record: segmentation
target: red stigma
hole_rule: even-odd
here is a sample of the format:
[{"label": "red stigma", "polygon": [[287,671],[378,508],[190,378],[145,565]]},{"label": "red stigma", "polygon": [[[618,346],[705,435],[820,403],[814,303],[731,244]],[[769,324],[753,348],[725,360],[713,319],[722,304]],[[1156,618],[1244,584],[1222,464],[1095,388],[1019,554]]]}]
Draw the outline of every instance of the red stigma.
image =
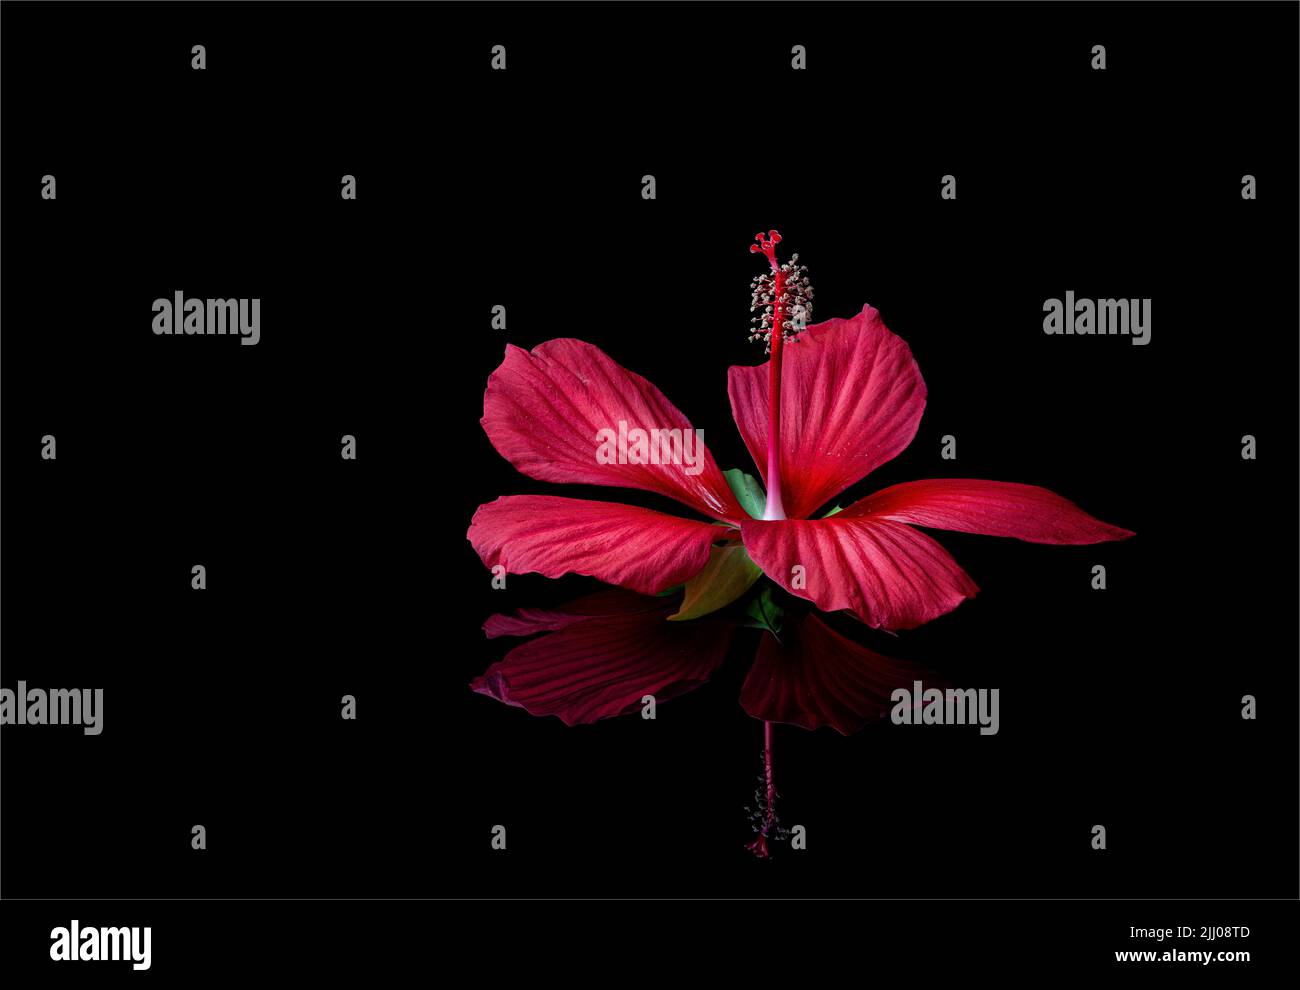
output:
[{"label": "red stigma", "polygon": [[760,232],[755,238],[758,243],[750,245],[750,253],[764,253],[774,271],[778,267],[775,255],[775,247],[782,239],[778,231],[771,229],[766,237]]}]

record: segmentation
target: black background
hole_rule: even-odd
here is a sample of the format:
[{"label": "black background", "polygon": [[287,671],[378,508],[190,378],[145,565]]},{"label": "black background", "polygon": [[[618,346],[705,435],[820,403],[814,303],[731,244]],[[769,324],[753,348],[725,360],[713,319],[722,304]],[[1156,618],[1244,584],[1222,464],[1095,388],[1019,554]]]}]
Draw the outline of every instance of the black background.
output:
[{"label": "black background", "polygon": [[[5,897],[833,896],[846,897],[1293,897],[1296,893],[1296,9],[1293,5],[693,5],[3,6],[3,686],[104,688],[105,732],[5,727],[3,889]],[[746,335],[754,231],[772,228],[810,265],[821,319],[876,305],[917,356],[930,396],[914,445],[847,495],[921,477],[983,477],[1044,485],[1138,536],[1126,543],[1072,548],[936,533],[983,590],[952,614],[900,637],[858,633],[873,648],[937,668],[959,685],[1001,688],[1001,733],[877,726],[852,737],[780,727],[775,744],[785,820],[808,828],[808,850],[757,863],[742,848],[762,731],[736,700],[758,634],[744,633],[711,684],[661,707],[655,722],[632,717],[571,729],[471,693],[466,685],[511,645],[481,635],[488,614],[577,598],[591,583],[520,575],[498,592],[464,536],[477,504],[530,491],[676,507],[641,493],[542,485],[515,473],[478,427],[484,385],[505,347],[578,336],[657,384],[704,432],[720,465],[755,471],[730,420],[725,368],[763,360]],[[262,298],[261,343],[152,335],[151,301],[176,292]],[[1152,298],[1152,342],[1043,335],[1042,303],[1065,294]],[[491,45],[508,45],[508,71],[489,70]],[[808,71],[790,71],[791,44],[808,46]],[[489,849],[492,825],[509,827],[508,852]],[[340,175],[357,176],[358,201],[340,200]],[[208,591],[190,590],[192,564],[208,567]],[[958,200],[940,201],[941,175],[957,176]],[[341,695],[358,697],[357,721],[339,719]],[[39,458],[44,433],[58,436],[58,461]],[[338,457],[343,433],[358,437],[357,461]],[[942,435],[957,436],[957,462],[939,459]],[[42,174],[57,175],[58,200],[40,199]],[[508,332],[489,328],[496,303],[508,306]],[[1089,588],[1094,563],[1108,567],[1108,590]],[[1240,719],[1245,693],[1259,698],[1259,720]],[[208,849],[190,849],[191,825],[207,826]],[[1259,201],[1240,198],[1245,173],[1258,177]],[[190,69],[191,45],[207,46],[207,70]],[[1108,850],[1089,848],[1093,825],[1108,827]],[[1258,437],[1258,461],[1240,458],[1245,433]],[[1090,69],[1092,45],[1106,45],[1108,69]],[[657,176],[657,201],[639,195],[645,173]]]}]

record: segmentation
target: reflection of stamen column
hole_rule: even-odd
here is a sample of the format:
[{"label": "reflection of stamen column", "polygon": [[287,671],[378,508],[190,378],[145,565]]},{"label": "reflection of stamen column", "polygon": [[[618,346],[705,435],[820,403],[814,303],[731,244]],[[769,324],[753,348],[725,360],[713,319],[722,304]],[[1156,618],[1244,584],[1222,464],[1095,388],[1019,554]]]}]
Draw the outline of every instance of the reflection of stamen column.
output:
[{"label": "reflection of stamen column", "polygon": [[750,817],[757,834],[753,840],[746,845],[746,849],[757,857],[767,859],[770,855],[768,841],[777,839],[775,803],[777,797],[774,780],[773,762],[773,745],[774,723],[764,720],[764,775],[760,778],[760,782],[765,782],[765,790],[756,789],[754,797],[756,802],[762,804],[761,819],[757,811]]},{"label": "reflection of stamen column", "polygon": [[764,826],[764,835],[769,832],[775,820],[775,807],[776,793],[774,783],[773,758],[773,723],[766,720],[764,734],[765,742],[764,746],[767,794],[766,820]]}]

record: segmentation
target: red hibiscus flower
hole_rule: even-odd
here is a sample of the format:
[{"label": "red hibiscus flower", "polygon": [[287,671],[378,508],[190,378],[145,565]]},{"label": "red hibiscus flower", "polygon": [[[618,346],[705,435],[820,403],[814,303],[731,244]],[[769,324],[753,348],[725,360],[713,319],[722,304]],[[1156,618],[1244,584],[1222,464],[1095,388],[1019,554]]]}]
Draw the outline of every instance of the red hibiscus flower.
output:
[{"label": "red hibiscus flower", "polygon": [[[779,586],[827,611],[847,610],[870,626],[888,630],[913,628],[953,609],[979,589],[948,553],[917,526],[1056,544],[1087,544],[1127,538],[1132,532],[1099,521],[1051,491],[1030,485],[970,479],[927,480],[894,485],[816,519],[816,511],[909,445],[924,411],[926,388],[909,349],[868,305],[854,317],[801,326],[812,297],[804,267],[775,260],[776,231],[750,248],[767,256],[771,271],[755,282],[756,333],[770,348],[767,364],[729,369],[732,414],[767,488],[746,509],[688,421],[653,385],[583,341],[557,338],[529,351],[508,344],[504,361],[488,380],[482,424],[495,448],[521,472],[542,481],[638,488],[670,496],[707,519],[692,519],[616,503],[547,496],[504,496],[477,509],[467,536],[486,566],[553,577],[575,572],[644,594],[656,594],[704,572],[715,543],[738,540],[750,560]],[[636,440],[615,458],[600,446],[614,436]]]}]

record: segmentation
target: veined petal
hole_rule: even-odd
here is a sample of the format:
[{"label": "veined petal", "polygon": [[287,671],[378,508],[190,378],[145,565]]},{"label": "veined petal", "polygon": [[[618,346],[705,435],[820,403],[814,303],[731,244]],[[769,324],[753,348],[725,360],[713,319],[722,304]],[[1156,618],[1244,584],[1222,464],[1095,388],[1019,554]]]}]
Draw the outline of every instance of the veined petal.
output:
[{"label": "veined petal", "polygon": [[732,629],[727,623],[709,620],[693,623],[668,623],[665,618],[677,606],[648,600],[652,608],[637,608],[624,614],[594,615],[565,623],[563,627],[517,646],[470,685],[476,691],[539,716],[554,715],[571,726],[638,710],[645,695],[653,695],[658,703],[679,695],[703,683],[725,659]]},{"label": "veined petal", "polygon": [[502,564],[510,574],[535,572],[551,579],[571,572],[585,575],[650,596],[687,580],[706,566],[712,541],[723,538],[728,530],[712,523],[685,519],[634,506],[551,496],[505,496],[478,507],[467,536],[487,568]]},{"label": "veined petal", "polygon": [[913,628],[948,612],[979,590],[973,581],[935,540],[905,524],[875,517],[859,518],[847,511],[819,520],[746,521],[741,527],[745,549],[766,574],[792,594],[812,601],[823,611],[850,610],[871,627],[889,630]]},{"label": "veined petal", "polygon": [[844,510],[844,514],[892,520],[927,527],[993,536],[1012,537],[1031,542],[1054,544],[1090,544],[1133,537],[1134,532],[1108,524],[1091,516],[1066,499],[1046,489],[1023,484],[972,479],[930,479],[891,486],[865,498]]},{"label": "veined petal", "polygon": [[934,674],[921,666],[883,656],[837,633],[814,614],[794,617],[782,629],[780,640],[764,633],[754,662],[741,690],[741,705],[754,718],[795,725],[810,730],[827,725],[846,735],[880,719],[892,707],[891,694],[897,687],[910,687],[917,678],[934,687],[937,682]]},{"label": "veined petal", "polygon": [[[790,518],[806,518],[831,498],[901,452],[914,437],[925,406],[926,388],[906,342],[888,330],[875,309],[867,305],[855,318],[830,320],[811,326],[784,350],[781,393],[781,452],[783,501]],[[729,391],[735,421],[766,483],[769,371],[768,364],[730,368]]]},{"label": "veined petal", "polygon": [[[488,379],[481,422],[494,447],[522,473],[547,482],[621,486],[657,492],[678,500],[709,517],[733,521],[745,515],[704,443],[702,431],[694,431],[685,416],[651,383],[617,364],[597,347],[576,339],[555,339],[529,351],[507,344],[505,359]],[[647,439],[643,451],[638,451],[636,430],[644,431]],[[655,463],[617,463],[639,459],[643,454]],[[612,437],[615,445],[598,458],[598,453]],[[626,437],[619,457],[618,437]]]}]

